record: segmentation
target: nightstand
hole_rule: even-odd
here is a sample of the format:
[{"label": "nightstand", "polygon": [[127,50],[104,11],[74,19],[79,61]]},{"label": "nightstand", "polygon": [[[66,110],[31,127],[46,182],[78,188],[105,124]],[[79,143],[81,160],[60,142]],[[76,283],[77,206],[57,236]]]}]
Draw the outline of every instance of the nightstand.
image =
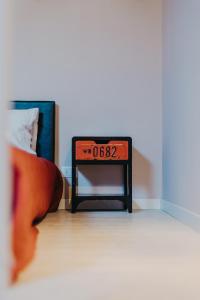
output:
[{"label": "nightstand", "polygon": [[[72,203],[71,212],[75,213],[78,207],[78,205],[84,201],[105,200],[109,201],[118,200],[124,203],[124,210],[128,210],[129,213],[132,213],[132,139],[129,137],[84,137],[78,136],[72,138]],[[77,168],[82,165],[111,165],[121,165],[123,172],[123,188],[124,192],[123,195],[79,195],[77,192],[77,187],[78,183],[77,176]]]}]

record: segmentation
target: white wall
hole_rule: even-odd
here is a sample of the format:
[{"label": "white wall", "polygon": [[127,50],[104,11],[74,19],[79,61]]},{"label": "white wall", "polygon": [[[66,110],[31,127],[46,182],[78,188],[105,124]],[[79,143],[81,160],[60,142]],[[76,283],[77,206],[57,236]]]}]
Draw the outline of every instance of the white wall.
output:
[{"label": "white wall", "polygon": [[[164,182],[164,198],[171,203],[177,205],[197,214],[200,214],[200,121],[200,24],[200,0],[168,0],[164,2],[164,21],[163,25],[164,33],[164,95],[164,161],[163,172]],[[188,212],[182,210],[182,216],[188,216]]]},{"label": "white wall", "polygon": [[31,0],[12,0],[15,6],[14,71],[14,80],[13,99],[55,99],[59,107],[59,166],[70,165],[71,136],[76,135],[129,135],[133,137],[135,149],[134,154],[134,198],[160,198],[162,182],[162,140],[161,63],[161,0],[57,0],[45,0],[41,1]]},{"label": "white wall", "polygon": [[1,300],[3,297],[1,294],[8,285],[9,271],[10,267],[9,246],[9,241],[10,233],[9,229],[10,219],[9,183],[9,179],[8,152],[6,143],[5,139],[6,119],[6,111],[7,103],[9,96],[9,91],[10,83],[9,79],[11,57],[10,53],[11,45],[10,41],[11,39],[11,9],[9,0],[1,0],[0,3],[0,156],[1,160],[0,164],[0,296]]}]

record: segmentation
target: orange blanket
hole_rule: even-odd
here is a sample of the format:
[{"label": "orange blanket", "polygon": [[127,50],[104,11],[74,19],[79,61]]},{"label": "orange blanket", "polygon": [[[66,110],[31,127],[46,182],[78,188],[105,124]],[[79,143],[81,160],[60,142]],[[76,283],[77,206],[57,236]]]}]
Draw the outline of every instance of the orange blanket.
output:
[{"label": "orange blanket", "polygon": [[38,231],[35,225],[43,219],[49,211],[56,211],[58,207],[62,194],[63,187],[61,174],[57,167],[52,163],[44,159],[35,156],[21,150],[15,148],[11,148],[11,161],[13,173],[13,198],[12,227],[12,246],[14,261],[12,273],[12,281],[16,280],[19,272],[24,269],[27,264],[33,259],[35,250]]}]

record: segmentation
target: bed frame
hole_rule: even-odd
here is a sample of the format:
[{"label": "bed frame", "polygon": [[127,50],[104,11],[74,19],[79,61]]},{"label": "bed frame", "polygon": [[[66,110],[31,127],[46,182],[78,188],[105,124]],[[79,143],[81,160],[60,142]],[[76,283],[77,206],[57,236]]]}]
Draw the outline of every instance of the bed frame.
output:
[{"label": "bed frame", "polygon": [[37,147],[36,151],[38,156],[46,159],[50,161],[54,162],[55,158],[55,102],[53,101],[34,101],[19,100],[15,101],[12,101],[13,107],[15,109],[24,109],[39,108],[39,119],[38,134]]}]

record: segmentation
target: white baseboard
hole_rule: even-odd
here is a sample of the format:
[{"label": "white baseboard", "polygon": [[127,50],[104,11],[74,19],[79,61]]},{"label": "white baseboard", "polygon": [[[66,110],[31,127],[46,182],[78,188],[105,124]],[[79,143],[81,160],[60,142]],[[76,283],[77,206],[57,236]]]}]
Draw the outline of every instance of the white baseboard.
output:
[{"label": "white baseboard", "polygon": [[[160,205],[161,201],[160,199],[152,199],[148,198],[146,199],[134,199],[133,202],[133,209],[135,210],[139,210],[139,209],[143,210],[160,209]],[[69,207],[66,207],[66,203],[69,201],[65,199],[61,199],[60,206],[59,204],[59,209],[65,209]]]},{"label": "white baseboard", "polygon": [[136,210],[140,209],[143,210],[149,210],[158,209],[159,211],[160,207],[161,199],[156,199],[156,198],[154,199],[150,198],[142,199],[138,198],[140,199],[133,199],[133,209]]},{"label": "white baseboard", "polygon": [[62,198],[59,205],[58,209],[61,210],[65,209],[64,210],[67,208],[66,207],[66,199]]},{"label": "white baseboard", "polygon": [[200,231],[200,215],[193,212],[185,208],[174,204],[168,201],[164,200],[162,200],[161,203],[161,209],[165,212],[172,216],[181,222],[189,226],[198,231]]}]

